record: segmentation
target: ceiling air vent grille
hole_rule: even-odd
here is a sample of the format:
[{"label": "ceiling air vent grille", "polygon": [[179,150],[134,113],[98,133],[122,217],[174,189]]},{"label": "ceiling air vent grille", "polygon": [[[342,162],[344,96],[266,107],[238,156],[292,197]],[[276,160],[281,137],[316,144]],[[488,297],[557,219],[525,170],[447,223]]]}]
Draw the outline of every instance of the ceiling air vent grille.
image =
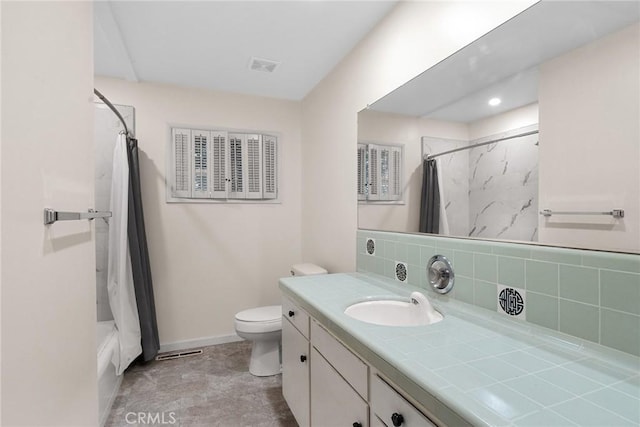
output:
[{"label": "ceiling air vent grille", "polygon": [[252,57],[249,64],[249,69],[254,71],[258,71],[272,73],[281,63],[276,61],[260,58]]}]

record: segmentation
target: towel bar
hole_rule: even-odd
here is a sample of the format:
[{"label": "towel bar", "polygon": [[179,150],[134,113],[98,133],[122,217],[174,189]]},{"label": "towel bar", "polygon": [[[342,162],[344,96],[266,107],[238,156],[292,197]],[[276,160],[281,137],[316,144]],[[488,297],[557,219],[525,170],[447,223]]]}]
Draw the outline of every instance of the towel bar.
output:
[{"label": "towel bar", "polygon": [[601,212],[583,212],[561,211],[553,211],[549,209],[545,209],[539,212],[542,216],[548,217],[554,215],[610,215],[616,218],[624,218],[624,210],[620,209],[615,209],[611,211]]},{"label": "towel bar", "polygon": [[96,218],[108,218],[112,216],[112,212],[108,211],[97,211],[90,209],[86,212],[70,212],[56,211],[49,208],[44,208],[44,225],[49,225],[55,223],[56,221],[71,220],[80,220],[85,219],[92,220]]}]

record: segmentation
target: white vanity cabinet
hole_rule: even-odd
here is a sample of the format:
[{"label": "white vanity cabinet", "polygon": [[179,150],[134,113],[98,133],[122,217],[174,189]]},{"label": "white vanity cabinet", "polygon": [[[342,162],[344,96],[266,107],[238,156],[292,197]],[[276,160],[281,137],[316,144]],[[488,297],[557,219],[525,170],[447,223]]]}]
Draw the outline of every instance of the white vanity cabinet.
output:
[{"label": "white vanity cabinet", "polygon": [[373,368],[339,341],[319,323],[289,299],[283,297],[282,346],[282,382],[283,394],[296,420],[301,427],[345,426],[350,427],[430,427],[435,425],[391,386],[379,377]]},{"label": "white vanity cabinet", "polygon": [[304,311],[296,306],[289,299],[283,299],[282,342],[282,389],[283,395],[300,427],[310,426],[310,390],[309,351],[310,347],[308,339],[309,329],[309,317]]}]

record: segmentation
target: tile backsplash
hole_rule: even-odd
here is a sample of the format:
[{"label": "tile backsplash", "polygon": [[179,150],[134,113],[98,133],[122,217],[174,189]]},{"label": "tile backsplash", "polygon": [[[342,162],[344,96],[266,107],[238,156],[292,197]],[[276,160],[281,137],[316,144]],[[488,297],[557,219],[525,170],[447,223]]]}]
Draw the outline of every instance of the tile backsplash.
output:
[{"label": "tile backsplash", "polygon": [[[520,294],[526,321],[635,355],[640,357],[640,255],[624,254],[499,242],[481,241],[363,230],[358,230],[357,271],[381,274],[392,279],[396,279],[396,263],[406,263],[408,283],[425,289],[433,295],[426,273],[427,262],[435,254],[443,255],[451,261],[455,275],[455,284],[448,297],[495,311],[500,311],[499,289],[511,288]],[[367,241],[370,237],[376,241],[374,255],[367,254]]]}]

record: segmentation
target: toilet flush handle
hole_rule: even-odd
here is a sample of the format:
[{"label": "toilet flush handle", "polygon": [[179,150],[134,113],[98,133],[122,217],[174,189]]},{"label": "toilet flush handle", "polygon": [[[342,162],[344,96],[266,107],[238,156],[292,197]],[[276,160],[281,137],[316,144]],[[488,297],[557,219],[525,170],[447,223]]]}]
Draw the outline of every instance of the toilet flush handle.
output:
[{"label": "toilet flush handle", "polygon": [[290,310],[288,312],[288,316],[291,317],[293,317],[295,315],[294,311]]},{"label": "toilet flush handle", "polygon": [[305,355],[301,355],[300,357],[300,361],[303,363],[307,360],[307,356]]}]

